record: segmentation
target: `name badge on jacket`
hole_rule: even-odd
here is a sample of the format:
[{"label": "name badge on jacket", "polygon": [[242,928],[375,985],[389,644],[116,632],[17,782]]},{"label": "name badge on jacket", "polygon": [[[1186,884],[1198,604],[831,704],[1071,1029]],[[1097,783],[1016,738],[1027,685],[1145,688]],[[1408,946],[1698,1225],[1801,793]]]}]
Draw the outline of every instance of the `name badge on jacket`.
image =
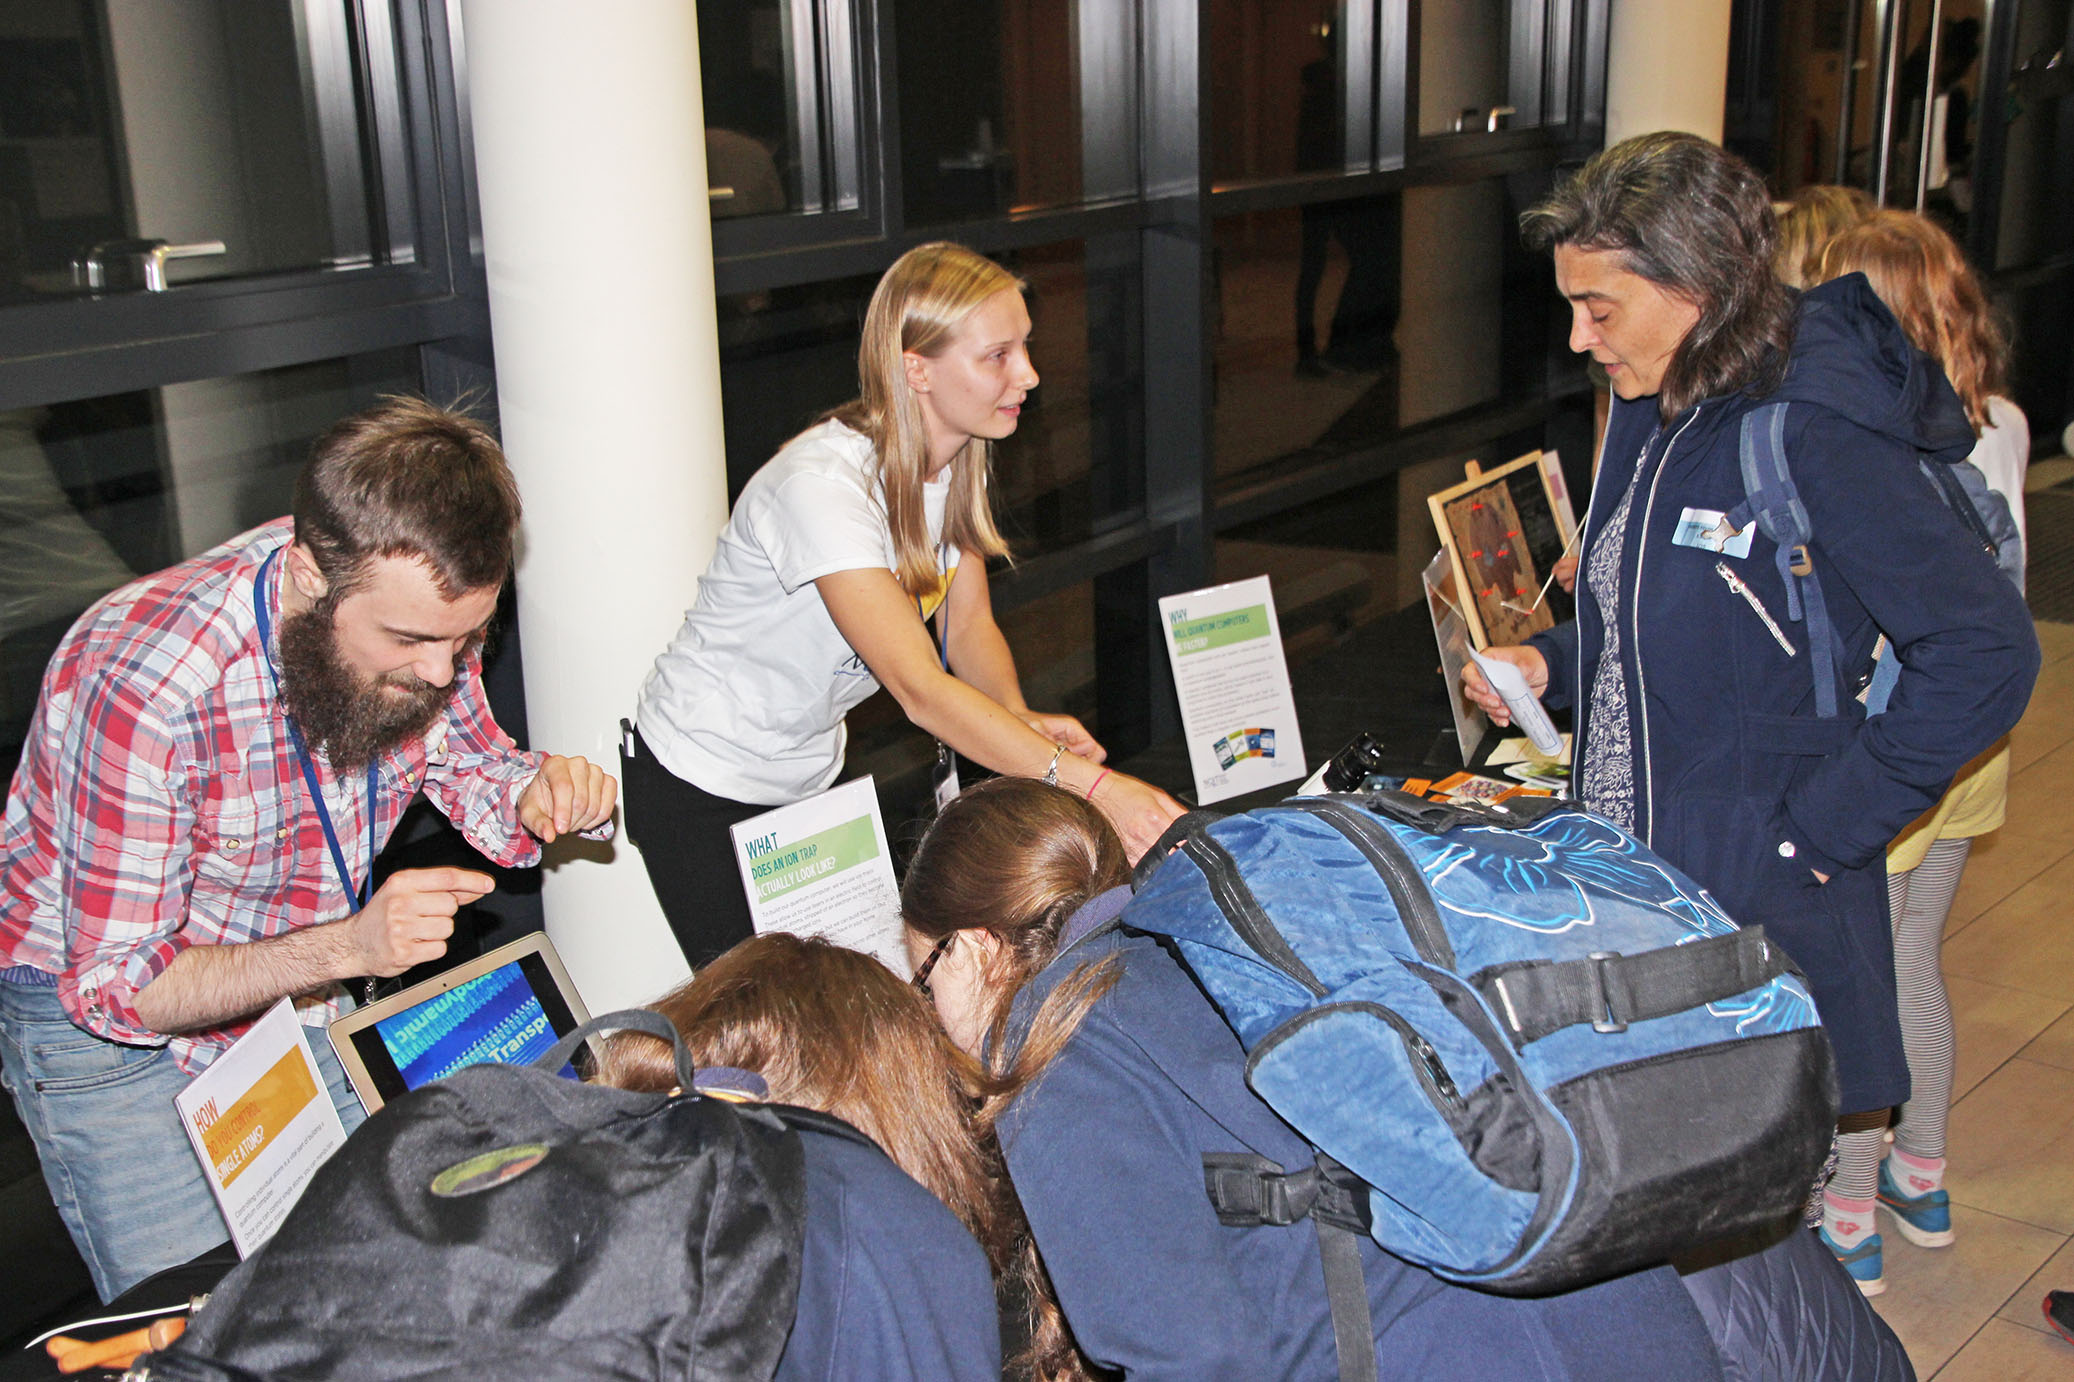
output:
[{"label": "name badge on jacket", "polygon": [[1682,512],[1672,538],[1674,544],[1727,555],[1740,559],[1748,556],[1755,526],[1754,522],[1739,532],[1729,523],[1723,512],[1686,506]]}]

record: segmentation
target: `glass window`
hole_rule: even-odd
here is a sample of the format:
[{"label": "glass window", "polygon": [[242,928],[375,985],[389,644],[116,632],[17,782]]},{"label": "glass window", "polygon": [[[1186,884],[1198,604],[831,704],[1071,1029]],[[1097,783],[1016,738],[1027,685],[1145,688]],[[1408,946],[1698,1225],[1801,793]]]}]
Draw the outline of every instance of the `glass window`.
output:
[{"label": "glass window", "polygon": [[1134,194],[1139,186],[1134,156],[1137,38],[1134,5],[1125,0],[1086,0],[1070,6],[1039,0],[963,0],[955,5],[896,6],[903,195],[909,224],[939,223]]},{"label": "glass window", "polygon": [[[1331,2],[1270,7],[1236,0],[1213,0],[1208,13],[1208,48],[1211,67],[1212,180],[1219,187],[1314,172],[1340,171],[1367,163],[1366,128],[1371,117],[1366,80],[1349,79],[1369,55],[1349,52],[1344,33],[1344,4]],[[1353,141],[1349,139],[1350,86],[1355,124]]]},{"label": "glass window", "polygon": [[1552,281],[1546,257],[1527,254],[1519,245],[1516,214],[1545,186],[1545,175],[1521,175],[1225,218],[1215,228],[1221,309],[1215,350],[1215,471],[1222,491],[1245,485],[1308,455],[1329,456],[1375,444],[1406,428],[1474,406],[1544,394],[1552,352],[1565,356],[1551,330]]},{"label": "glass window", "polygon": [[11,775],[49,656],[78,615],[108,591],[289,512],[294,481],[315,438],[334,421],[384,394],[413,391],[420,382],[415,349],[400,350],[0,413],[0,720],[0,769]]},{"label": "glass window", "polygon": [[1405,294],[1403,199],[1385,195],[1226,218],[1216,224],[1220,303],[1215,352],[1215,469],[1220,480],[1234,480],[1262,466],[1301,453],[1332,454],[1374,442],[1399,427],[1400,324]]},{"label": "glass window", "polygon": [[[1031,356],[1042,381],[1026,402],[1017,433],[995,447],[994,507],[1005,533],[1020,553],[1049,550],[1085,537],[1139,502],[1141,476],[1131,450],[1140,386],[1129,344],[1137,334],[1134,254],[1098,263],[1084,242],[1074,241],[1001,255],[1001,262],[1026,280],[1033,325]],[[731,496],[792,435],[856,394],[859,325],[878,276],[872,275],[794,288],[725,296],[720,299],[723,393]]]},{"label": "glass window", "polygon": [[700,0],[698,16],[709,189],[713,217],[720,219],[775,213],[853,210],[859,205],[856,63],[848,0]]},{"label": "glass window", "polygon": [[[1556,70],[1567,70],[1568,42],[1551,42],[1550,9],[1569,10],[1562,0],[1427,0],[1419,6],[1418,129],[1422,135],[1528,127],[1544,122],[1544,75],[1548,53],[1557,54]],[[1551,110],[1552,118],[1561,119],[1560,107]]]},{"label": "glass window", "polygon": [[[369,159],[378,119],[393,120],[394,36],[386,6],[367,6],[369,30],[361,31],[349,0],[189,0],[169,5],[55,0],[18,0],[0,9],[0,301],[20,301],[97,289],[115,291],[291,269],[344,267],[411,259],[408,231],[393,237],[384,226],[409,225],[411,188],[400,178],[385,181]],[[391,94],[386,115],[374,110],[364,75],[378,66]]]}]

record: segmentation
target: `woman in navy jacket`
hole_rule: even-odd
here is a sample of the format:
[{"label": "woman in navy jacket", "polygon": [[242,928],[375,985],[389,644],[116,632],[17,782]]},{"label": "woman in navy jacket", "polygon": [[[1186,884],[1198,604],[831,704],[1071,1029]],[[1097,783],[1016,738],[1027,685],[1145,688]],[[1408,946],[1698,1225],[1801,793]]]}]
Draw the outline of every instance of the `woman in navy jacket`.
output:
[{"label": "woman in navy jacket", "polygon": [[[1887,842],[1940,796],[1957,769],[2012,726],[2025,708],[2040,657],[2023,600],[1917,470],[1919,453],[1936,465],[1964,460],[1974,441],[1962,407],[1936,364],[1914,349],[1859,274],[1795,296],[1770,277],[1773,220],[1763,183],[1742,161],[1695,137],[1660,133],[1609,148],[1522,219],[1530,244],[1553,251],[1558,286],[1573,307],[1572,347],[1606,366],[1615,395],[1582,542],[1576,621],[1497,654],[1513,661],[1550,704],[1574,708],[1577,788],[1585,805],[1620,822],[1711,891],[1740,923],[1763,925],[1806,972],[1837,1055],[1844,1114],[1889,1109],[1909,1093],[1897,1017],[1883,862]],[[1809,560],[1837,637],[1843,674],[1827,666],[1762,532],[1724,519],[1745,500],[1739,432],[1754,408],[1785,402],[1783,446],[1814,537]],[[1900,652],[1903,670],[1885,713],[1869,719],[1855,697],[1882,631]],[[1500,725],[1510,717],[1471,668],[1464,682]],[[1816,678],[1835,687],[1836,713],[1819,714]]]},{"label": "woman in navy jacket", "polygon": [[[1098,812],[1071,793],[1027,779],[999,779],[968,790],[947,807],[919,848],[902,891],[911,955],[954,1041],[992,1054],[1006,1086],[992,1106],[1011,1177],[1072,1334],[1089,1359],[1134,1379],[1332,1378],[1339,1368],[1318,1242],[1311,1225],[1227,1227],[1219,1223],[1204,1190],[1203,1154],[1254,1152],[1290,1169],[1312,1163],[1314,1152],[1243,1084],[1244,1055],[1233,1033],[1173,958],[1150,939],[1110,927],[1129,892],[1123,846]],[[1541,1300],[1503,1298],[1452,1284],[1384,1252],[1365,1236],[1358,1240],[1380,1375],[1396,1377],[1719,1379],[1723,1372],[1700,1314],[1672,1271],[1661,1268]]]}]

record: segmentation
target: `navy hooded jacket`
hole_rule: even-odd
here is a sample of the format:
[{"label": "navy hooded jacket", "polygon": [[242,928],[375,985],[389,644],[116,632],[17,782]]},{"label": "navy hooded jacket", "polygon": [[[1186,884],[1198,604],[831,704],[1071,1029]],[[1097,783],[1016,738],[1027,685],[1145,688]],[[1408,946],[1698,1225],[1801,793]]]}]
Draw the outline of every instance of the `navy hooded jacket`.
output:
[{"label": "navy hooded jacket", "polygon": [[[1108,929],[1071,945],[1016,996],[1010,1031],[1023,1032],[1046,996],[1084,963],[1113,961],[1120,973],[1036,1082],[1013,1102],[1000,1127],[1009,1172],[1074,1338],[1095,1362],[1131,1378],[1205,1382],[1337,1377],[1337,1357],[1318,1243],[1311,1225],[1228,1227],[1220,1224],[1204,1190],[1203,1153],[1255,1152],[1290,1170],[1313,1161],[1314,1151],[1244,1084],[1245,1055],[1231,1029],[1176,961],[1149,937]],[[1722,1376],[1713,1341],[1691,1299],[1669,1268],[1658,1268],[1543,1299],[1502,1298],[1444,1281],[1362,1239],[1359,1244],[1382,1377],[1565,1379],[1648,1377],[1654,1382],[1709,1382]]]},{"label": "navy hooded jacket", "polygon": [[[1580,579],[1577,620],[1531,640],[1549,662],[1548,703],[1576,706],[1580,763],[1593,730],[1586,709],[1609,618],[1619,619],[1636,788],[1635,833],[1709,890],[1741,924],[1762,924],[1806,972],[1837,1054],[1845,1112],[1889,1107],[1907,1098],[1884,882],[1884,849],[1899,830],[1939,799],[1957,769],[2009,729],[2024,711],[2040,661],[2035,632],[2022,599],[1916,468],[1919,452],[1945,464],[1965,459],[1975,440],[1960,403],[1938,366],[1913,347],[1861,275],[1848,275],[1804,294],[1785,380],[1770,397],[1711,397],[1663,425],[1654,398],[1614,401],[1586,523],[1585,552],[1640,468],[1619,562],[1619,608],[1603,610]],[[1817,718],[1807,626],[1791,621],[1771,542],[1754,532],[1745,558],[1672,541],[1688,510],[1731,511],[1744,499],[1738,432],[1747,412],[1772,401],[1786,401],[1785,454],[1811,521],[1814,570],[1851,666],[1868,672],[1881,631],[1899,648],[1904,670],[1885,714],[1868,719],[1845,685],[1837,718]]]}]

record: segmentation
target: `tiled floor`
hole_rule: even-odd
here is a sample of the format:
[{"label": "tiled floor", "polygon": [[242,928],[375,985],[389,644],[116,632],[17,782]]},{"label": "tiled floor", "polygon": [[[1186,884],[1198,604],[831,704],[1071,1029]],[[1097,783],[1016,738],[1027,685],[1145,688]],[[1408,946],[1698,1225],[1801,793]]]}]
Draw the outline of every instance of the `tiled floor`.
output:
[{"label": "tiled floor", "polygon": [[1946,933],[1945,968],[1959,1036],[1958,1066],[1948,1151],[1957,1242],[1942,1251],[1918,1249],[1891,1232],[1883,1233],[1888,1290],[1873,1303],[1904,1341],[1921,1377],[1942,1382],[2009,1382],[2074,1378],[2074,1348],[2049,1331],[2039,1306],[2047,1289],[2074,1289],[2074,791],[2074,624],[2039,624],[2045,665],[2025,719],[2015,732],[2008,821],[1974,847]]}]

